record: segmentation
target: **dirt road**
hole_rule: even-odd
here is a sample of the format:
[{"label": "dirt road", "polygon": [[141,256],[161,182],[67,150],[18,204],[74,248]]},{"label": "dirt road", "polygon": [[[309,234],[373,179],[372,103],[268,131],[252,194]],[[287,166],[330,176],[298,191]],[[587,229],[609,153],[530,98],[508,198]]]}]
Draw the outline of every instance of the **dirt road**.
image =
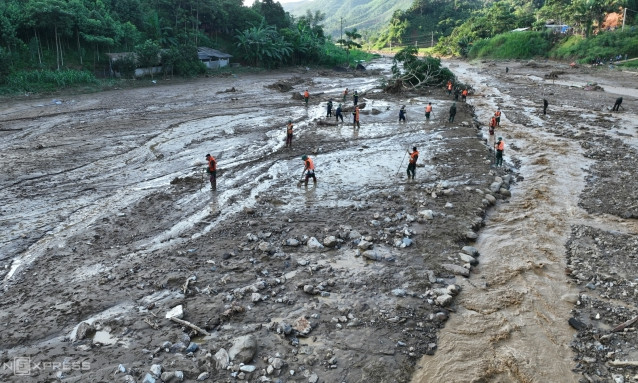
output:
[{"label": "dirt road", "polygon": [[[420,94],[388,95],[378,89],[379,77],[388,75],[389,61],[379,60],[362,73],[303,70],[204,79],[178,84],[162,81],[144,88],[58,98],[6,101],[0,114],[2,206],[0,256],[3,283],[0,380],[14,382],[183,380],[290,382],[541,381],[583,376],[603,381],[620,372],[631,382],[632,367],[609,367],[604,364],[609,358],[631,360],[618,338],[609,337],[598,347],[600,324],[628,320],[635,311],[635,266],[635,181],[628,171],[635,167],[635,115],[626,110],[614,115],[594,108],[603,93],[581,91],[567,104],[575,90],[543,80],[542,75],[554,67],[511,65],[510,77],[502,77],[502,66],[452,66],[462,80],[474,84],[476,94],[460,104],[454,123],[446,122],[452,100],[439,89]],[[485,123],[497,105],[504,111],[501,132],[507,143],[504,168],[493,168],[485,127],[477,129],[472,116]],[[352,99],[347,99],[344,125],[325,118],[327,100],[338,104],[344,88],[358,90],[363,107],[360,130],[351,126]],[[219,158],[218,191],[210,191],[202,171],[206,152]],[[318,184],[298,187],[304,153],[316,160]],[[416,145],[420,151],[416,180],[405,179],[406,150]],[[593,269],[588,255],[596,244],[615,257]],[[591,311],[606,303],[595,293],[614,291],[619,284],[624,287],[609,310]],[[550,98],[550,116],[539,116],[539,88]],[[285,124],[290,118],[296,127],[292,147],[284,148]],[[178,305],[183,309],[181,325],[164,316]],[[434,104],[434,119],[427,123],[422,115],[427,101]],[[624,251],[603,235],[624,235]],[[398,109],[405,103],[408,123],[398,124]],[[566,324],[570,317],[586,326],[577,333]],[[298,97],[307,87],[311,95],[307,109]],[[623,106],[632,111],[636,99],[627,94]],[[634,332],[613,333],[628,341]],[[623,151],[609,151],[610,144],[622,145]],[[614,267],[613,272],[598,273],[603,266]]]}]

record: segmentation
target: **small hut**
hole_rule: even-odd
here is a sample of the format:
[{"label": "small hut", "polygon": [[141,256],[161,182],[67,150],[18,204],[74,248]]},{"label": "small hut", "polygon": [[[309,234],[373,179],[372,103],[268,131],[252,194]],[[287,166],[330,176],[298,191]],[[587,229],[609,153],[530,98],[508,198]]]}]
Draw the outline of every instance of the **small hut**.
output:
[{"label": "small hut", "polygon": [[197,47],[198,57],[200,61],[204,63],[209,69],[216,69],[224,67],[229,65],[229,61],[232,55],[222,52],[212,48],[204,47]]}]

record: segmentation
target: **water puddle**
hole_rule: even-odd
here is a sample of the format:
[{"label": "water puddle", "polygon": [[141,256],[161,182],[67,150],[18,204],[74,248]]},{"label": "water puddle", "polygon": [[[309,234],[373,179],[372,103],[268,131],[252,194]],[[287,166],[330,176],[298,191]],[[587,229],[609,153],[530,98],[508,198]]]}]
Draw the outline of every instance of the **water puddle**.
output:
[{"label": "water puddle", "polygon": [[111,335],[108,331],[96,331],[94,335],[92,340],[94,344],[100,344],[104,346],[115,345],[118,341],[118,339],[117,339]]}]

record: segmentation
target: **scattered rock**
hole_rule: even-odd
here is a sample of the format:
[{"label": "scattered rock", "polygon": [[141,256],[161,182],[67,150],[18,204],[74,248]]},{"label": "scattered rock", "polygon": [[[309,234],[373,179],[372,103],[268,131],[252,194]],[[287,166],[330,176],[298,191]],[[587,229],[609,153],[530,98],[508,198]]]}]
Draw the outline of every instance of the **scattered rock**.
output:
[{"label": "scattered rock", "polygon": [[312,327],[310,323],[306,317],[305,316],[301,316],[295,320],[292,324],[293,329],[297,331],[299,335],[304,336],[308,335],[312,329]]},{"label": "scattered rock", "polygon": [[465,246],[460,250],[463,252],[473,257],[475,257],[479,256],[479,252],[478,251],[475,247],[471,246]]},{"label": "scattered rock", "polygon": [[289,239],[287,239],[285,245],[286,243],[286,246],[296,247],[300,245],[300,243],[297,239],[291,238]]},{"label": "scattered rock", "polygon": [[471,272],[467,269],[461,266],[453,264],[442,264],[441,266],[446,270],[456,275],[460,275],[462,276],[469,277],[470,273]]},{"label": "scattered rock", "polygon": [[159,364],[153,364],[150,369],[150,372],[156,377],[160,377],[162,373],[162,366]]},{"label": "scattered rock", "polygon": [[76,331],[75,337],[75,341],[77,341],[82,340],[94,334],[96,330],[94,326],[86,322],[81,322],[83,323],[80,323]]},{"label": "scattered rock", "polygon": [[220,370],[224,370],[228,367],[230,360],[230,358],[227,352],[224,348],[220,348],[214,356],[215,364],[217,369]]},{"label": "scattered rock", "polygon": [[320,249],[324,248],[324,244],[323,246],[315,237],[311,237],[308,241],[307,244],[308,248],[313,249]]},{"label": "scattered rock", "polygon": [[424,211],[419,211],[419,215],[428,220],[432,220],[434,218],[432,210],[422,210]]},{"label": "scattered rock", "polygon": [[257,349],[257,343],[256,338],[252,335],[246,335],[237,338],[233,340],[232,345],[228,352],[228,355],[231,361],[241,363],[247,363],[251,361],[255,354]]},{"label": "scattered rock", "polygon": [[336,246],[337,242],[337,238],[334,236],[329,236],[325,238],[324,237],[323,244],[326,247],[332,248]]},{"label": "scattered rock", "polygon": [[478,261],[473,257],[467,254],[463,253],[459,253],[459,258],[464,262],[468,263],[473,266],[477,265],[478,263]]},{"label": "scattered rock", "polygon": [[380,261],[384,259],[382,255],[377,252],[376,250],[372,249],[373,250],[368,250],[363,252],[362,254],[365,258],[376,261]]},{"label": "scattered rock", "polygon": [[169,319],[173,317],[180,319],[182,319],[184,315],[183,307],[182,305],[178,305],[166,313],[165,318]]}]

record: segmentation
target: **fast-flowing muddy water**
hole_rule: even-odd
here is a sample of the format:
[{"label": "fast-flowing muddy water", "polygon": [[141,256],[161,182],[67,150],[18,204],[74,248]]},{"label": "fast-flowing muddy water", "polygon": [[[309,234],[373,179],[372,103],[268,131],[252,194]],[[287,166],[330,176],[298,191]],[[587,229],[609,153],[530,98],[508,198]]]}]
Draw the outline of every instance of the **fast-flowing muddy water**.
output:
[{"label": "fast-flowing muddy water", "polygon": [[[489,216],[476,244],[482,259],[473,277],[464,281],[456,312],[441,332],[438,351],[434,356],[423,356],[412,382],[578,382],[581,376],[573,372],[575,356],[570,347],[576,331],[568,325],[571,311],[578,300],[579,290],[566,273],[567,266],[566,245],[574,225],[587,225],[638,234],[634,221],[606,215],[589,215],[579,204],[586,182],[587,170],[593,162],[585,157],[579,141],[566,135],[577,134],[584,124],[593,131],[618,136],[637,149],[635,112],[615,117],[608,115],[608,105],[613,104],[616,95],[636,97],[636,87],[619,86],[619,79],[607,78],[612,94],[599,93],[602,106],[596,110],[587,109],[592,105],[568,105],[578,97],[559,99],[553,93],[556,87],[575,86],[575,81],[545,81],[529,74],[519,66],[508,75],[502,73],[506,63],[491,71],[459,62],[454,69],[461,81],[470,83],[476,93],[470,102],[475,106],[479,119],[486,122],[499,107],[503,113],[500,129],[496,129],[496,136],[502,136],[507,144],[506,161],[517,166],[524,181],[517,184],[509,203],[502,204]],[[602,115],[614,122],[617,132],[598,125],[596,121]],[[553,98],[548,116],[542,114],[542,98]],[[527,82],[532,91],[521,91]]]}]

